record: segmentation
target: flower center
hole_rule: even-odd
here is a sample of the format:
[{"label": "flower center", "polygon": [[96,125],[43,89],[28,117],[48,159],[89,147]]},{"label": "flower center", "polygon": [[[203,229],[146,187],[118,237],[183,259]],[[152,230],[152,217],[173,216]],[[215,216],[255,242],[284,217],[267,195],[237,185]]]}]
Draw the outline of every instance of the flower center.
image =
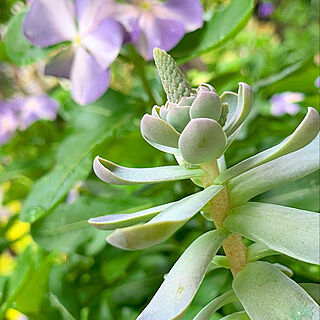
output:
[{"label": "flower center", "polygon": [[144,10],[149,10],[151,9],[151,5],[150,3],[146,1],[142,1],[141,3],[140,1],[140,8]]},{"label": "flower center", "polygon": [[79,46],[81,43],[81,39],[80,35],[76,35],[73,41],[76,46]]}]

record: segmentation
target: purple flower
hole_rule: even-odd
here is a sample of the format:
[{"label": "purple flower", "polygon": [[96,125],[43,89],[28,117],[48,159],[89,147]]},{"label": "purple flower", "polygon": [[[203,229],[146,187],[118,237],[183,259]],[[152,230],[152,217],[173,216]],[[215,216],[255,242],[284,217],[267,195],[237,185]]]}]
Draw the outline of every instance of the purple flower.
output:
[{"label": "purple flower", "polygon": [[258,11],[258,16],[263,19],[269,18],[269,16],[273,13],[274,9],[274,4],[271,2],[262,2],[259,4]]},{"label": "purple flower", "polygon": [[81,104],[87,104],[96,100],[105,92],[109,85],[110,79],[110,74],[108,68],[112,61],[117,57],[124,39],[124,31],[122,26],[110,16],[114,11],[114,4],[112,0],[60,0],[34,0],[25,18],[23,26],[24,33],[31,43],[37,46],[46,47],[59,43],[67,41],[71,42],[71,45],[67,47],[47,64],[45,73],[52,76],[67,78],[71,80],[71,90],[74,100]]},{"label": "purple flower", "polygon": [[1,101],[3,102],[0,102],[0,145],[1,145],[7,142],[11,137],[16,130],[18,126],[18,118],[15,112],[11,107],[9,102],[5,101]]},{"label": "purple flower", "polygon": [[315,81],[315,83],[314,81],[315,87],[320,88],[320,76],[318,76]]},{"label": "purple flower", "polygon": [[275,116],[279,116],[284,114],[287,113],[291,115],[295,115],[299,110],[300,106],[296,103],[304,100],[304,94],[300,93],[290,92],[286,92],[279,94],[275,94],[271,99],[271,113]]},{"label": "purple flower", "polygon": [[152,58],[153,54],[153,49],[156,47],[168,51],[174,47],[181,39],[186,32],[193,31],[203,25],[202,12],[201,3],[197,0],[169,0],[165,2],[156,0],[127,0],[128,4],[123,4],[119,3],[117,7],[116,17],[126,28],[131,34],[131,39],[142,56],[148,60]]},{"label": "purple flower", "polygon": [[0,103],[0,145],[8,141],[17,129],[26,130],[31,124],[40,119],[53,120],[56,118],[56,114],[59,106],[58,102],[46,95],[39,96],[32,96],[24,98],[18,98],[5,100]]}]

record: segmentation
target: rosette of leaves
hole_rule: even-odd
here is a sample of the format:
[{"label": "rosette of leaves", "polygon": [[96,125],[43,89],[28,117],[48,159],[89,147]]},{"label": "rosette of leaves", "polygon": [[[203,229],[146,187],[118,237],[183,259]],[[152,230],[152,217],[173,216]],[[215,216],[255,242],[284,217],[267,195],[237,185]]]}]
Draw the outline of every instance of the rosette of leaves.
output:
[{"label": "rosette of leaves", "polygon": [[[280,185],[305,176],[319,169],[319,114],[315,109],[309,108],[305,118],[292,134],[279,144],[226,169],[223,154],[238,133],[253,104],[253,93],[248,85],[240,82],[238,93],[225,92],[219,96],[213,87],[207,84],[200,85],[196,90],[191,87],[171,57],[162,50],[155,49],[154,57],[168,100],[164,106],[152,108],[152,115],[145,115],[141,122],[141,132],[146,141],[160,150],[174,154],[179,165],[136,169],[123,167],[96,156],[94,162],[94,171],[99,178],[108,183],[120,185],[172,181],[190,178],[204,189],[181,200],[130,214],[113,214],[90,219],[89,223],[102,230],[115,230],[106,239],[111,245],[126,250],[139,250],[155,245],[167,239],[201,210],[205,211],[204,217],[214,223],[213,230],[202,235],[189,246],[175,264],[150,302],[137,319],[143,320],[164,320],[181,318],[190,304],[210,266],[230,268],[234,277],[231,290],[218,297],[205,306],[193,319],[208,319],[225,304],[239,300],[245,311],[227,317],[234,319],[319,319],[319,306],[305,290],[287,276],[288,270],[283,266],[258,260],[270,255],[281,253],[310,264],[319,264],[319,213],[265,203],[250,202],[253,197]],[[244,246],[243,237],[255,242],[249,247]],[[221,245],[226,256],[215,256]]]}]

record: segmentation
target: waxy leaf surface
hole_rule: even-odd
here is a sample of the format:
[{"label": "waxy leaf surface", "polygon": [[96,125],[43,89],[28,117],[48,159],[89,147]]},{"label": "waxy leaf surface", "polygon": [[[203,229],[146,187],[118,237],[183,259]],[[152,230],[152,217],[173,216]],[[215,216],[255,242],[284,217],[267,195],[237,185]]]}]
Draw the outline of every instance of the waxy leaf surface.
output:
[{"label": "waxy leaf surface", "polygon": [[131,250],[143,249],[159,243],[167,239],[190,219],[208,202],[223,189],[223,186],[212,185],[204,190],[187,197],[175,203],[167,209],[163,211],[155,217],[145,224],[133,226],[121,229],[117,229],[114,233],[107,237],[107,241],[114,246],[122,249]]},{"label": "waxy leaf surface", "polygon": [[232,231],[240,234],[252,240],[262,242],[268,247],[297,259],[307,262],[316,264],[320,264],[320,236],[319,232],[320,224],[319,213],[270,204],[250,202],[241,206],[233,208],[230,215],[225,219],[224,225]]},{"label": "waxy leaf surface", "polygon": [[247,264],[244,269],[239,272],[235,277],[233,283],[233,288],[236,294],[250,318],[258,320],[290,319],[299,320],[319,320],[319,307],[313,299],[297,284],[285,275],[278,269],[267,262],[258,261]]},{"label": "waxy leaf surface", "polygon": [[155,319],[160,320],[177,319],[181,318],[184,312],[190,304],[196,293],[204,277],[213,257],[221,245],[227,234],[225,230],[220,229],[205,233],[194,241],[185,251],[170,271],[159,289],[149,304],[141,313],[137,320],[146,320]]},{"label": "waxy leaf surface", "polygon": [[169,181],[173,181],[199,177],[205,175],[204,171],[200,169],[189,169],[179,166],[168,166],[148,168],[129,168],[120,166],[113,163],[107,160],[97,156],[94,161],[93,167],[96,175],[103,181],[111,184],[120,185],[143,184],[160,182]]},{"label": "waxy leaf surface", "polygon": [[283,156],[279,158],[266,163],[252,169],[230,180],[226,185],[229,192],[229,198],[231,206],[237,206],[247,201],[257,195],[287,182],[301,178],[319,169],[320,165],[319,156],[319,141],[318,137],[305,147],[299,150]]}]

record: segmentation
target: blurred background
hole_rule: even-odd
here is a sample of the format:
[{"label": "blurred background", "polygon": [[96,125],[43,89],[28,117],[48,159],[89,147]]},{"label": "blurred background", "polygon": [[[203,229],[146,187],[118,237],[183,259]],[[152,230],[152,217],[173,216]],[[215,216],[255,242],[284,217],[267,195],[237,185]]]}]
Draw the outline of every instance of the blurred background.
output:
[{"label": "blurred background", "polygon": [[[131,45],[125,46],[111,66],[111,83],[109,89],[98,101],[86,106],[77,105],[70,96],[70,86],[67,81],[43,75],[46,57],[34,59],[34,54],[21,33],[21,12],[26,11],[26,3],[18,0],[1,0],[0,5],[0,304],[0,319],[104,319],[127,320],[135,319],[160,285],[164,276],[187,246],[200,234],[212,228],[210,223],[198,215],[165,243],[143,251],[125,252],[107,245],[105,240],[107,232],[96,230],[87,223],[88,218],[109,213],[131,212],[179,199],[198,190],[190,181],[140,186],[112,186],[99,181],[91,170],[93,157],[99,155],[124,166],[145,167],[175,164],[173,157],[154,149],[141,138],[139,127],[140,120],[144,113],[150,112],[154,102],[160,105],[166,100],[153,61],[146,62],[137,54],[131,54]],[[238,139],[227,152],[226,158],[228,166],[276,144],[293,132],[306,113],[307,107],[312,106],[319,111],[320,62],[319,43],[319,0],[240,1],[224,19],[223,13],[233,4],[230,0],[202,0],[207,29],[213,20],[220,29],[214,29],[212,37],[224,37],[210,46],[210,50],[191,59],[184,58],[192,48],[192,43],[187,36],[171,51],[194,88],[204,81],[212,84],[219,94],[225,90],[236,91],[239,81],[247,82],[255,91],[254,108]],[[258,200],[319,212],[319,171],[293,183],[260,195]],[[190,319],[210,300],[229,289],[231,273],[225,269],[217,269],[208,273],[184,319]],[[283,264],[294,271],[294,279],[298,282],[320,282],[320,269],[281,255],[265,259]],[[29,107],[36,108],[37,101],[23,102],[20,125],[15,125],[10,117],[10,101],[45,94],[49,95],[46,109],[39,105],[39,116],[31,121],[24,113]],[[220,310],[221,317],[228,312],[240,310],[236,302]],[[243,18],[232,29],[233,18],[242,14]]]}]

